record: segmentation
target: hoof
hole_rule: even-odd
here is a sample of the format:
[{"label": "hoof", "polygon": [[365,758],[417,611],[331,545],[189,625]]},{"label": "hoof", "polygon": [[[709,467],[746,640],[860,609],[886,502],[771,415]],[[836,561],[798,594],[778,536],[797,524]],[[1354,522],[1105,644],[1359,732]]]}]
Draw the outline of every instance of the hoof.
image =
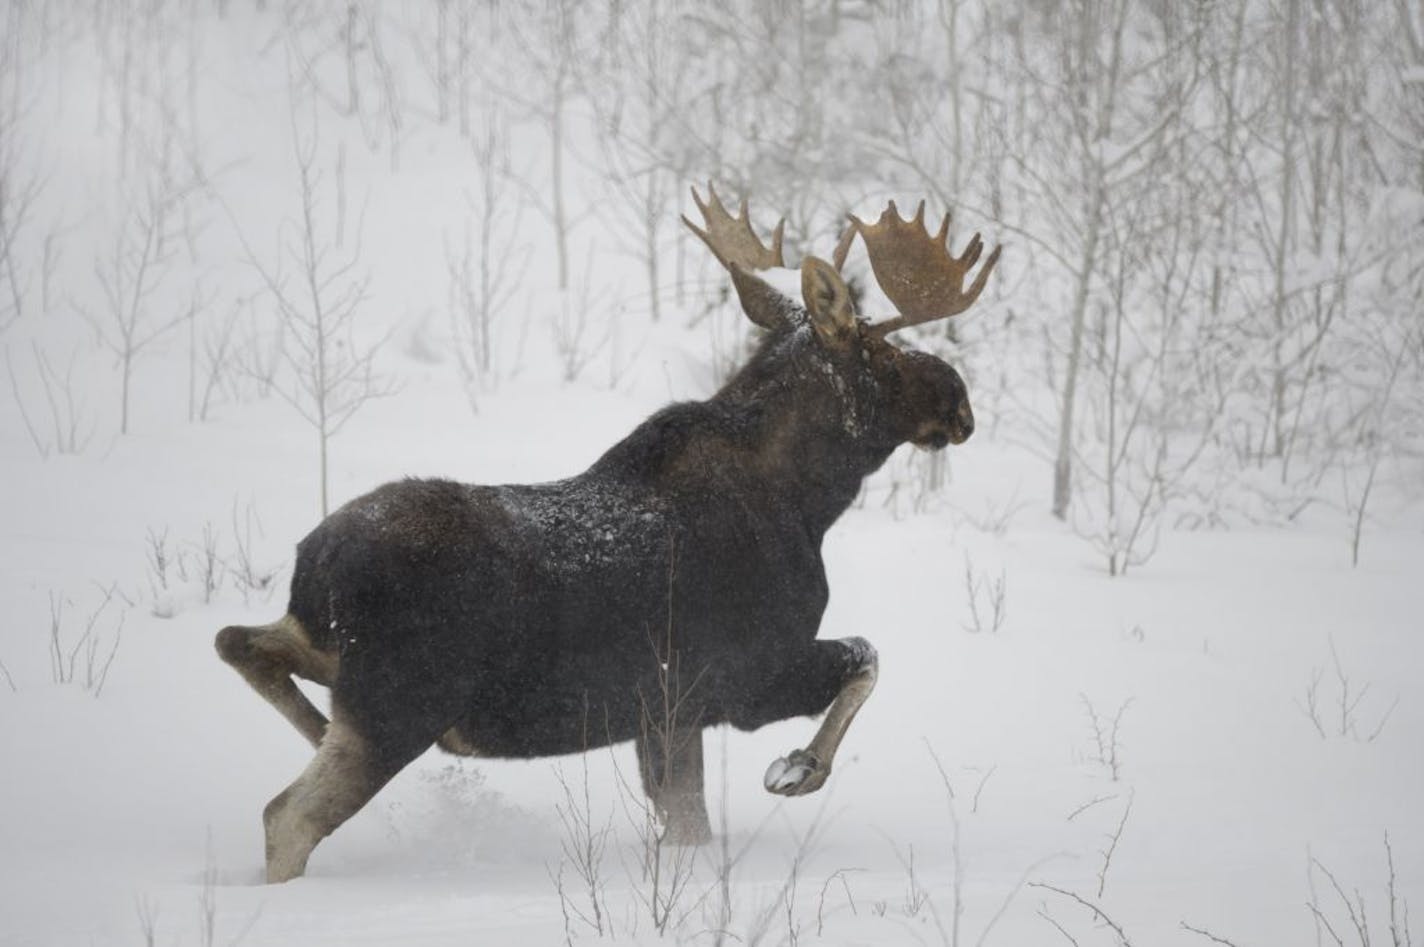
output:
[{"label": "hoof", "polygon": [[771,793],[789,796],[804,795],[815,791],[825,783],[830,771],[829,766],[824,765],[811,753],[799,749],[791,752],[788,756],[774,760],[768,768],[764,777],[764,787]]}]

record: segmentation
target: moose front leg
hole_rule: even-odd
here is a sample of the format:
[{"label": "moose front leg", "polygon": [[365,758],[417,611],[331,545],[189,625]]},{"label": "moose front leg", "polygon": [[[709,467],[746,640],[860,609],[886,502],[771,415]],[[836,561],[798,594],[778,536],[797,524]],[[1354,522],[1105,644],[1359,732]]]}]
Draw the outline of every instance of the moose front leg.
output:
[{"label": "moose front leg", "polygon": [[700,726],[678,730],[668,736],[648,731],[635,741],[641,776],[645,791],[665,829],[664,840],[674,845],[701,845],[711,840],[711,833],[704,793],[703,736]]},{"label": "moose front leg", "polygon": [[791,663],[775,676],[767,693],[746,719],[733,722],[748,729],[777,720],[826,711],[820,727],[808,745],[772,762],[764,777],[764,786],[769,792],[790,796],[807,794],[820,788],[829,776],[837,750],[853,718],[873,690],[877,676],[878,660],[874,647],[862,637],[813,642],[811,649],[802,659]]}]

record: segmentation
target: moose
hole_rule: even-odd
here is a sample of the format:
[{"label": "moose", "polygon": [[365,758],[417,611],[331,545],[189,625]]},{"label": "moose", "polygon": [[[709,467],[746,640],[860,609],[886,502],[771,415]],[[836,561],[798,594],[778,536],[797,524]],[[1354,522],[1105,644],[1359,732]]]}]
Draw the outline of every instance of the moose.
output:
[{"label": "moose", "polygon": [[[542,484],[489,486],[414,478],[380,486],[325,517],[298,545],[286,615],[267,626],[227,626],[216,635],[216,651],[317,749],[307,768],[264,808],[268,883],[300,877],[315,846],[367,803],[394,775],[433,744],[450,753],[487,758],[541,758],[634,740],[643,788],[670,844],[697,845],[711,838],[703,791],[702,729],[726,723],[745,731],[797,716],[826,715],[808,745],[770,763],[763,780],[767,791],[789,797],[814,792],[826,782],[842,737],[877,681],[877,652],[864,638],[817,639],[829,589],[820,549],[825,533],[853,502],[862,484],[903,442],[934,450],[965,442],[975,426],[964,382],[949,364],[929,354],[901,349],[888,338],[895,330],[961,313],[977,300],[1001,254],[996,246],[966,291],[963,283],[985,246],[977,233],[957,258],[948,251],[949,214],[933,237],[924,226],[924,202],[910,221],[891,203],[874,225],[852,215],[830,263],[810,255],[800,264],[802,303],[796,304],[755,273],[783,266],[783,218],[768,245],[753,231],[745,198],[734,218],[709,183],[707,200],[691,190],[704,226],[682,218],[727,271],[746,316],[764,332],[753,356],[711,399],[663,407],[576,477]],[[874,324],[859,318],[841,268],[859,234],[877,281],[899,315]],[[297,687],[294,675],[331,689],[330,722]]]}]

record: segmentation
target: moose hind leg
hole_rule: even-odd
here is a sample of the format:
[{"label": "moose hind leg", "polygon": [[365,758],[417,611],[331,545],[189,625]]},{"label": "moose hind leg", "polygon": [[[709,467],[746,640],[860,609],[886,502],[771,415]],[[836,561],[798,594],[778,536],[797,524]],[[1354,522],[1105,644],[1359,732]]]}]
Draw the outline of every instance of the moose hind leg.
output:
[{"label": "moose hind leg", "polygon": [[216,636],[215,646],[221,658],[236,669],[249,684],[281,713],[313,746],[319,746],[328,725],[327,719],[295,685],[293,674],[329,687],[336,675],[337,661],[336,655],[316,650],[302,625],[289,614],[276,622],[260,627],[232,626],[223,628]]},{"label": "moose hind leg", "polygon": [[702,729],[698,727],[675,732],[667,738],[655,733],[646,733],[635,741],[637,755],[644,788],[665,828],[664,840],[675,845],[700,845],[709,842],[712,835],[705,802]]},{"label": "moose hind leg", "polygon": [[[282,882],[301,875],[314,847],[367,803],[399,771],[435,743],[455,722],[471,694],[447,674],[436,673],[438,653],[430,649],[431,633],[417,624],[376,616],[370,626],[400,629],[394,637],[425,644],[396,654],[381,648],[349,649],[342,659],[340,676],[333,683],[333,717],[312,761],[293,783],[269,803],[264,812],[268,882]],[[368,643],[382,640],[376,633],[361,632],[352,639]]]},{"label": "moose hind leg", "polygon": [[340,701],[314,758],[296,780],[267,804],[263,814],[266,843],[267,882],[283,882],[304,874],[310,854],[318,843],[354,815],[398,772],[432,744],[440,729],[416,714],[372,734],[356,720],[342,712]]},{"label": "moose hind leg", "polygon": [[359,810],[387,780],[375,767],[365,739],[352,727],[338,717],[328,728],[315,757],[298,778],[265,806],[263,817],[266,841],[266,867],[268,883],[284,882],[303,874],[310,854],[317,844]]},{"label": "moose hind leg", "polygon": [[[814,792],[823,785],[830,774],[835,755],[855,715],[873,690],[878,674],[878,659],[875,649],[864,638],[854,637],[835,641],[817,641],[817,660],[812,662],[813,671],[805,683],[810,699],[828,685],[834,686],[835,694],[815,735],[808,745],[772,762],[764,777],[764,788],[775,794],[793,796]],[[802,668],[802,673],[812,669]]]}]

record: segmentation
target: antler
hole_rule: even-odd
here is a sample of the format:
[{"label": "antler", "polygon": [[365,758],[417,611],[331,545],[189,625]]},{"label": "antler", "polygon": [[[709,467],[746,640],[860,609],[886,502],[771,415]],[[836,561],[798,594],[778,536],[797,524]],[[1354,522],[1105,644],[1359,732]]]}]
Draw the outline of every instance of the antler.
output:
[{"label": "antler", "polygon": [[771,248],[767,247],[753,232],[749,219],[747,199],[742,199],[738,217],[732,217],[723,204],[709,180],[708,187],[710,201],[704,201],[693,186],[692,196],[705,221],[706,229],[700,229],[684,214],[681,219],[708,247],[725,268],[731,269],[733,265],[745,270],[762,270],[785,266],[782,256],[782,242],[785,219],[780,220],[773,233]]},{"label": "antler", "polygon": [[850,214],[851,225],[836,248],[833,263],[839,271],[858,232],[863,239],[877,282],[901,315],[868,327],[870,331],[882,336],[899,329],[955,315],[969,308],[981,293],[1000,256],[1002,247],[996,245],[966,293],[963,288],[965,276],[979,259],[985,244],[976,232],[960,257],[952,257],[946,246],[951,214],[946,213],[937,234],[931,237],[924,225],[925,202],[921,201],[913,219],[902,220],[893,200],[873,226]]}]

